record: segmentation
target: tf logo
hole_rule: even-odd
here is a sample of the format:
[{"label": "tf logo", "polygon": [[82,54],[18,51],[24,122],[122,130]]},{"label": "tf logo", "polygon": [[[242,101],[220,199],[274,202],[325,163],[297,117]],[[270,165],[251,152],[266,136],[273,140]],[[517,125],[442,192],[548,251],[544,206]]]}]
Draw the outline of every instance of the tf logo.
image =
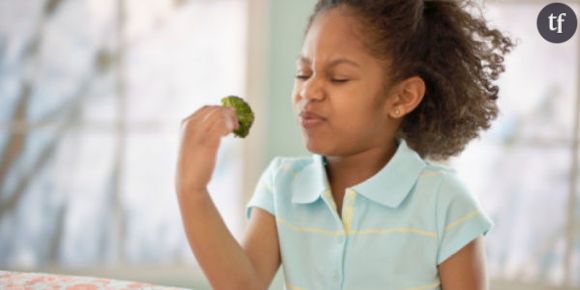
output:
[{"label": "tf logo", "polygon": [[577,28],[577,20],[575,12],[568,5],[561,3],[551,3],[543,8],[540,12],[537,19],[537,27],[540,34],[547,41],[554,43],[561,43],[567,41],[574,35]]}]

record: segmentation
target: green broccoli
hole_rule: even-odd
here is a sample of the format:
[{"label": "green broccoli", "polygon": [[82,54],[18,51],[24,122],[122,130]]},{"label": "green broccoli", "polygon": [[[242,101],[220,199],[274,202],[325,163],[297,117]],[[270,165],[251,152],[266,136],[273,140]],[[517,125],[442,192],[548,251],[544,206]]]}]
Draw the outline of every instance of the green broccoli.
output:
[{"label": "green broccoli", "polygon": [[242,138],[245,138],[249,133],[250,128],[254,120],[254,115],[250,107],[242,98],[235,96],[228,96],[221,99],[222,106],[226,107],[230,107],[235,109],[239,125],[238,129],[234,130],[234,136]]}]

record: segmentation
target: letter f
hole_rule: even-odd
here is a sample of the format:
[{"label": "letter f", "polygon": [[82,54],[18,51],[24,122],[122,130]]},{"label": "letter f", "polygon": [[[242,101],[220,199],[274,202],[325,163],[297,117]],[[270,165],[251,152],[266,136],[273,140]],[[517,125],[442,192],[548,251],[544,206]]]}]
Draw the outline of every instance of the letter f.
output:
[{"label": "letter f", "polygon": [[558,20],[557,18],[558,25],[558,29],[557,33],[560,34],[562,33],[562,22],[564,22],[564,21],[563,17],[566,16],[566,13],[562,13],[558,15]]}]

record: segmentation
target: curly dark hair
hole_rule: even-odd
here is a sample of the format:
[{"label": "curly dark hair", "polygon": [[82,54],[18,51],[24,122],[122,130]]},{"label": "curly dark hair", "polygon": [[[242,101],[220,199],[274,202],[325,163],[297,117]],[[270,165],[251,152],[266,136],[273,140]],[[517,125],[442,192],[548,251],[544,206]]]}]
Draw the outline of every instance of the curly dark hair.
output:
[{"label": "curly dark hair", "polygon": [[[478,6],[471,1],[385,0],[319,0],[308,22],[305,35],[317,16],[332,8],[343,7],[360,21],[356,30],[365,46],[372,55],[384,63],[389,79],[384,81],[386,89],[412,76],[420,76],[426,84],[426,91],[421,103],[404,117],[394,137],[405,139],[410,147],[417,151],[421,157],[436,160],[443,160],[461,153],[470,141],[479,136],[480,131],[488,129],[492,120],[498,117],[498,86],[493,83],[504,70],[504,55],[510,52],[515,45],[511,39],[498,30],[489,28]],[[470,7],[480,12],[479,18],[469,12]]]}]

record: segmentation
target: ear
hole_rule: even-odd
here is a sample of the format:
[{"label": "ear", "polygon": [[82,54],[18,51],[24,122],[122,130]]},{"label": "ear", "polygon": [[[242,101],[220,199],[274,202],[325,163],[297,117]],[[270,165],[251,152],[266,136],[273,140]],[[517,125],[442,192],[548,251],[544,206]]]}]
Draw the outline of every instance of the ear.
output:
[{"label": "ear", "polygon": [[423,98],[426,90],[425,82],[418,76],[414,76],[404,80],[398,84],[386,105],[387,114],[393,119],[400,119],[415,109],[419,105]]}]

